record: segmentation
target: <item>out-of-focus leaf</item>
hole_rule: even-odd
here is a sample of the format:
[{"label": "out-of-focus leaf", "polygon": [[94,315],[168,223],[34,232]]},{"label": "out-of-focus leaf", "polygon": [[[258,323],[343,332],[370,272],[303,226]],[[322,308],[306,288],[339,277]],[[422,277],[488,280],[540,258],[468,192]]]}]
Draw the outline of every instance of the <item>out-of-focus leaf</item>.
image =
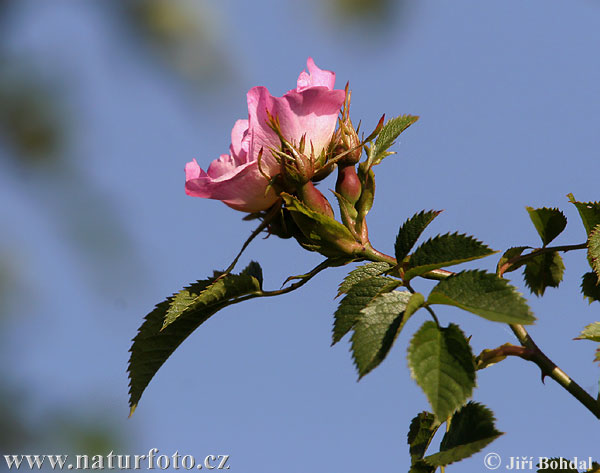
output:
[{"label": "out-of-focus leaf", "polygon": [[589,272],[584,274],[582,278],[581,289],[582,293],[587,300],[590,304],[595,301],[600,301],[600,287],[598,275],[594,272]]}]

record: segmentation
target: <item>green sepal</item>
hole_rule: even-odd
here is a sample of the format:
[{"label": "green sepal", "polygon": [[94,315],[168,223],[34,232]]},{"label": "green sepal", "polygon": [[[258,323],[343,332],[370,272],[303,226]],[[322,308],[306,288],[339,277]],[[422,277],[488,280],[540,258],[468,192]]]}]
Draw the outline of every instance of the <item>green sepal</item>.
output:
[{"label": "green sepal", "polygon": [[581,289],[582,293],[587,300],[590,304],[595,301],[600,301],[600,290],[599,279],[597,274],[593,272],[589,272],[584,274],[582,278]]},{"label": "green sepal", "polygon": [[574,339],[576,340],[589,340],[597,342],[600,342],[600,322],[593,322],[585,327],[579,336]]},{"label": "green sepal", "polygon": [[351,338],[351,347],[353,359],[360,379],[374,369],[385,359],[402,329],[410,316],[405,314],[405,309],[412,295],[407,291],[394,291],[380,294],[369,302],[360,312],[353,327],[354,332]]},{"label": "green sepal", "polygon": [[368,213],[371,209],[374,203],[375,187],[375,176],[373,171],[367,167],[367,163],[365,162],[359,164],[357,173],[362,186],[362,189],[360,197],[355,206],[358,213],[357,220],[357,225],[362,225]]},{"label": "green sepal", "polygon": [[407,437],[407,442],[409,446],[409,451],[411,458],[411,466],[417,465],[417,468],[429,468],[421,470],[418,469],[414,471],[434,471],[431,466],[421,461],[423,458],[440,425],[436,420],[434,414],[425,411],[420,413],[412,419]]},{"label": "green sepal", "polygon": [[586,235],[589,235],[592,230],[598,225],[600,224],[600,202],[580,202],[575,200],[574,195],[571,193],[567,195],[571,203],[575,205],[579,213],[586,231]]},{"label": "green sepal", "polygon": [[468,341],[458,326],[451,323],[447,328],[440,327],[432,321],[426,321],[414,335],[409,345],[408,352],[408,361],[411,374],[426,395],[438,420],[443,421],[465,402],[471,395],[476,384],[475,379],[475,368],[472,351]]},{"label": "green sepal", "polygon": [[332,338],[332,345],[341,340],[354,326],[361,315],[361,310],[367,306],[371,301],[381,294],[389,292],[398,287],[399,281],[392,278],[380,276],[374,276],[362,279],[350,287],[346,295],[341,301],[334,315],[334,322]]},{"label": "green sepal", "polygon": [[425,229],[442,211],[437,211],[431,210],[429,211],[421,211],[405,221],[400,228],[395,243],[395,255],[399,265],[408,255],[422,233]]},{"label": "green sepal", "polygon": [[354,285],[364,279],[375,276],[379,276],[391,268],[390,264],[383,262],[372,262],[360,266],[351,271],[343,280],[338,289],[337,297],[348,292]]},{"label": "green sepal", "polygon": [[462,234],[454,233],[437,236],[428,240],[417,248],[410,257],[404,273],[404,279],[408,280],[426,273],[432,270],[463,263],[488,256],[496,252],[486,245],[472,237]]},{"label": "green sepal", "polygon": [[495,429],[495,419],[491,410],[476,402],[469,402],[452,416],[449,428],[442,440],[439,453],[425,457],[425,462],[434,466],[444,466],[467,458],[480,451],[503,434]]},{"label": "green sepal", "polygon": [[557,252],[551,252],[538,255],[527,261],[523,274],[525,282],[530,291],[537,296],[543,296],[544,292],[547,287],[558,287],[563,278],[565,267],[561,255]]},{"label": "green sepal", "polygon": [[590,232],[587,245],[588,245],[588,260],[590,264],[596,275],[600,277],[600,224],[595,226],[593,230]]},{"label": "green sepal", "polygon": [[533,324],[535,319],[524,298],[518,293],[516,289],[505,280],[484,271],[470,270],[458,273],[439,282],[430,293],[428,299],[428,304],[442,304],[455,306],[492,321],[513,324]]},{"label": "green sepal", "polygon": [[399,135],[418,120],[419,116],[404,115],[390,119],[382,128],[370,150],[369,157],[370,166],[379,164],[385,157],[394,154],[386,151],[392,146]]},{"label": "green sepal", "polygon": [[242,271],[239,275],[233,274],[229,274],[222,276],[217,272],[215,274],[216,280],[206,288],[198,292],[194,292],[191,288],[187,288],[174,295],[167,311],[161,331],[187,312],[195,310],[201,310],[206,307],[247,294],[262,290],[262,270],[259,264],[255,262],[251,262],[249,266]]},{"label": "green sepal", "polygon": [[512,247],[506,250],[498,262],[496,270],[497,275],[501,277],[505,273],[514,271],[525,264],[525,260],[516,264],[512,264],[508,266],[509,261],[516,257],[520,257],[525,250],[532,247],[526,246],[519,246],[517,247]]},{"label": "green sepal", "polygon": [[348,228],[355,238],[356,239],[357,235],[355,235],[356,231],[356,220],[359,214],[353,204],[348,201],[345,197],[338,193],[334,191],[332,191],[337,200],[340,211],[341,219],[345,227]]},{"label": "green sepal", "polygon": [[[221,274],[217,273],[211,278],[194,283],[157,305],[155,309],[146,316],[133,341],[128,367],[129,374],[130,415],[133,413],[145,389],[158,370],[181,343],[198,327],[218,311],[237,302],[240,296],[260,289],[259,267],[256,262],[252,264],[239,275],[228,274],[221,279],[226,282],[224,292],[218,292],[222,295],[219,299],[216,294],[211,293],[210,299],[198,304],[189,304],[185,302],[194,295],[198,296],[208,290]],[[169,310],[176,306],[181,308],[182,312],[164,327],[165,318]],[[181,297],[182,292],[191,296]],[[175,302],[179,295],[180,299]]]},{"label": "green sepal", "polygon": [[294,196],[282,192],[281,195],[296,224],[307,239],[320,253],[327,257],[346,256],[352,255],[359,247],[354,237],[346,227],[334,219],[310,209]]},{"label": "green sepal", "polygon": [[558,208],[544,208],[546,207],[535,209],[528,206],[526,209],[532,222],[534,225],[542,241],[544,247],[546,246],[563,231],[566,226],[567,220],[564,214]]}]

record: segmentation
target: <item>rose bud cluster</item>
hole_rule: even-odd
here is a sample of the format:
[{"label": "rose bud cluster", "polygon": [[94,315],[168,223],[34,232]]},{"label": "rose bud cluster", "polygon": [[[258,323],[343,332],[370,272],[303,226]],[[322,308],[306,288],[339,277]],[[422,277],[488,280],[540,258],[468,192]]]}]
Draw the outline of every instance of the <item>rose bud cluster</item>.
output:
[{"label": "rose bud cluster", "polygon": [[[254,87],[247,94],[248,120],[237,120],[232,130],[230,152],[219,157],[204,171],[194,159],[186,165],[186,193],[192,196],[216,199],[235,209],[252,214],[268,222],[270,232],[285,238],[293,236],[305,247],[329,255],[353,255],[366,245],[366,227],[357,208],[363,194],[363,185],[355,169],[363,151],[363,145],[349,118],[350,92],[346,90],[335,89],[335,73],[320,69],[309,57],[306,70],[300,73],[296,87],[280,97],[273,97],[265,87]],[[331,204],[314,184],[332,172],[337,166],[338,172],[335,194],[339,202],[342,224],[336,221]]]}]

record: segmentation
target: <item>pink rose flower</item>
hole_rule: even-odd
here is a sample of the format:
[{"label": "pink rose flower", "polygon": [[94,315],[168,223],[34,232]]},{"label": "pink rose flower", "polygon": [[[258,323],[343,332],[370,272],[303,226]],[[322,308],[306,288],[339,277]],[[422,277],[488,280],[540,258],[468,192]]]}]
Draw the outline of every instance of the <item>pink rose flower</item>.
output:
[{"label": "pink rose flower", "polygon": [[[232,128],[230,154],[224,154],[211,163],[207,171],[203,171],[195,160],[186,164],[186,193],[192,196],[216,199],[237,210],[248,212],[256,212],[268,209],[278,198],[273,189],[268,187],[269,181],[260,171],[272,178],[279,173],[281,167],[269,149],[280,149],[280,140],[267,123],[268,113],[279,119],[282,135],[291,143],[298,144],[302,136],[306,134],[306,149],[310,152],[312,146],[316,157],[327,147],[335,131],[338,115],[345,98],[345,90],[334,90],[335,73],[319,69],[310,57],[307,62],[308,73],[303,70],[298,78],[296,89],[291,90],[282,97],[273,97],[265,87],[254,87],[247,94],[249,120],[238,120]],[[262,149],[261,170],[258,165],[258,156]]]}]

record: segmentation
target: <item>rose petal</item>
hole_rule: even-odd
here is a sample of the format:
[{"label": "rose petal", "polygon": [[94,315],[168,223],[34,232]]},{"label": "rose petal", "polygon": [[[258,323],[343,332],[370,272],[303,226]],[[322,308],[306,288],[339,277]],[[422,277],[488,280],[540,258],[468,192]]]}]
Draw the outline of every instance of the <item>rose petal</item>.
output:
[{"label": "rose petal", "polygon": [[[257,162],[252,162],[236,167],[230,172],[215,179],[206,174],[196,172],[195,168],[198,164],[194,162],[186,164],[186,193],[191,196],[220,200],[234,209],[246,212],[257,212],[268,208],[275,203],[277,197],[272,189],[267,189],[267,180],[258,170]],[[188,167],[191,172],[188,174]]]},{"label": "rose petal", "polygon": [[[292,143],[298,144],[301,138],[305,133],[307,145],[312,143],[316,155],[320,154],[330,141],[334,132],[339,112],[345,98],[345,92],[341,90],[330,90],[320,86],[306,89],[301,92],[292,91],[280,98],[272,96],[265,87],[255,87],[248,92],[249,119],[252,136],[250,146],[250,153],[251,159],[255,159],[261,149],[280,148],[280,140],[267,123],[268,118],[267,111],[278,118],[283,136]],[[263,168],[276,169],[276,163],[271,154],[263,151],[262,163]]]},{"label": "rose petal", "polygon": [[237,164],[243,164],[247,162],[247,156],[249,144],[249,140],[248,131],[249,123],[247,119],[240,119],[235,123],[231,133],[231,142],[230,151]]},{"label": "rose petal", "polygon": [[296,92],[301,92],[309,87],[324,86],[331,90],[333,90],[335,83],[335,73],[331,71],[322,70],[316,66],[312,57],[309,57],[307,61],[307,67],[309,72],[308,75],[304,69],[298,77]]}]

